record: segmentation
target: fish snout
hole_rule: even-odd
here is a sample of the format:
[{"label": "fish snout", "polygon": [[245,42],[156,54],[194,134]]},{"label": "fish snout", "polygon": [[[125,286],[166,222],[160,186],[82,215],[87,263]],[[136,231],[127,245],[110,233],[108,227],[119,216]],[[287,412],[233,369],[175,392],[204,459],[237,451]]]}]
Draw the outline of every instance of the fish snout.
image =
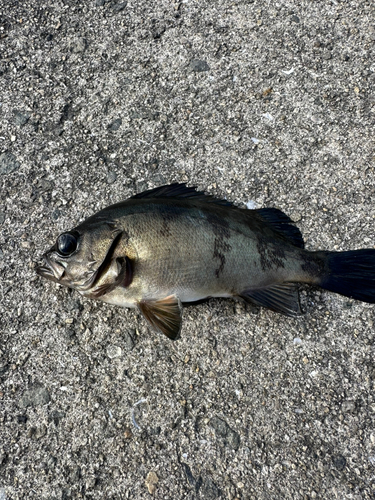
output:
[{"label": "fish snout", "polygon": [[52,281],[60,282],[65,272],[65,267],[61,264],[55,261],[53,261],[49,258],[48,254],[43,254],[43,264],[36,267],[36,273],[41,276]]}]

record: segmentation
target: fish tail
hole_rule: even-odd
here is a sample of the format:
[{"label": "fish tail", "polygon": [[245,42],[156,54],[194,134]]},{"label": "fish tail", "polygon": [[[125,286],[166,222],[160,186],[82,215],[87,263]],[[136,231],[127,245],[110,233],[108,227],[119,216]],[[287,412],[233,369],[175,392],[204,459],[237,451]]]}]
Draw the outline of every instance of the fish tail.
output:
[{"label": "fish tail", "polygon": [[362,249],[358,250],[341,252],[324,252],[326,257],[326,270],[329,272],[325,272],[318,284],[324,289],[358,300],[370,303],[375,303],[375,249]]}]

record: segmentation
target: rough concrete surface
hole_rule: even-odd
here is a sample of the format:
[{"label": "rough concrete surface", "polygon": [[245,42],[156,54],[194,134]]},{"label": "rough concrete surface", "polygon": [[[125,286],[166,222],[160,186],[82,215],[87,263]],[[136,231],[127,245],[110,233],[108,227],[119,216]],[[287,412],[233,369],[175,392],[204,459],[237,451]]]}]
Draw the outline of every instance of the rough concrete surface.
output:
[{"label": "rough concrete surface", "polygon": [[183,339],[174,343],[151,331],[139,313],[91,301],[35,275],[35,264],[60,233],[107,205],[163,183],[185,182],[245,206],[277,206],[298,222],[309,250],[375,247],[374,113],[375,63],[375,8],[372,0],[281,1],[196,0],[92,0],[88,1],[0,0],[0,323],[0,499],[310,499],[372,499],[375,495],[374,306],[308,287],[302,287],[303,317],[294,319],[225,299],[184,309]]}]

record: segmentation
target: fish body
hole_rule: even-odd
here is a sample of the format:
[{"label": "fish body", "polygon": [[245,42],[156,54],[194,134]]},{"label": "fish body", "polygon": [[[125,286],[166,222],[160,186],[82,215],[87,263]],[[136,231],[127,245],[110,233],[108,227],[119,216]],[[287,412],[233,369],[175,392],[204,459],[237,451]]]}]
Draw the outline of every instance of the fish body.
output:
[{"label": "fish body", "polygon": [[[219,200],[181,184],[172,184],[141,193],[125,201],[101,210],[70,231],[60,234],[56,243],[44,256],[44,264],[36,270],[39,274],[51,280],[78,290],[84,296],[124,307],[138,307],[152,326],[174,339],[178,337],[181,328],[182,304],[201,300],[210,297],[240,297],[248,301],[288,315],[301,314],[297,283],[315,284],[333,291],[375,303],[375,249],[350,252],[309,252],[304,249],[301,233],[284,213],[274,208],[255,210],[241,209],[224,200]],[[353,271],[353,260],[362,262],[361,276],[348,277]],[[356,288],[364,278],[368,289],[358,294]]]}]

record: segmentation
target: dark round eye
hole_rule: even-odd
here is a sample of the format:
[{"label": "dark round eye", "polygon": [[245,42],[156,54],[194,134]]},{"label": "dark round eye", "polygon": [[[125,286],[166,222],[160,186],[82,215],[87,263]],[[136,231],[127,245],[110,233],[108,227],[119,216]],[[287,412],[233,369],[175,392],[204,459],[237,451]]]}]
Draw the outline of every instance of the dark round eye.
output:
[{"label": "dark round eye", "polygon": [[76,250],[77,246],[77,236],[71,233],[67,232],[60,235],[57,240],[57,252],[63,256],[67,256],[71,254]]}]

